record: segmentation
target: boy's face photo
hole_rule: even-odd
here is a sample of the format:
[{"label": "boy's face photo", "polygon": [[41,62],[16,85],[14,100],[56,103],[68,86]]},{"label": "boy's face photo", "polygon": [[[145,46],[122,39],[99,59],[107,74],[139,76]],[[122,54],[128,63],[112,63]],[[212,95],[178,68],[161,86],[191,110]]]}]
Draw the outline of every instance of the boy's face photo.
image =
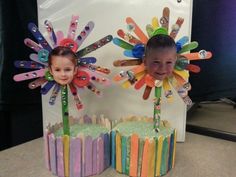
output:
[{"label": "boy's face photo", "polygon": [[171,76],[172,72],[173,71],[177,56],[175,48],[167,47],[169,48],[165,48],[151,49],[149,51],[144,58],[144,62],[146,66],[148,74],[149,74],[157,80],[164,80],[166,77]]}]

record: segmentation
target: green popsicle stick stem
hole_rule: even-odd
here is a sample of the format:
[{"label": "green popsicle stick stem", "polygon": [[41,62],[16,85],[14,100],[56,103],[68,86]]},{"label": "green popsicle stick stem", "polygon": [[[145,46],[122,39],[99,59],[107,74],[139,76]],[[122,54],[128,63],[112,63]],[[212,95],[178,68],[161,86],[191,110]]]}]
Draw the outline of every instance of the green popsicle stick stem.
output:
[{"label": "green popsicle stick stem", "polygon": [[160,125],[160,121],[161,107],[161,87],[155,87],[155,95],[154,110],[154,114],[153,118],[154,122],[154,129],[159,129]]},{"label": "green popsicle stick stem", "polygon": [[69,137],[70,133],[69,120],[68,103],[68,92],[67,85],[63,86],[61,86],[61,97],[62,109],[63,125],[63,129],[64,135],[68,135]]}]

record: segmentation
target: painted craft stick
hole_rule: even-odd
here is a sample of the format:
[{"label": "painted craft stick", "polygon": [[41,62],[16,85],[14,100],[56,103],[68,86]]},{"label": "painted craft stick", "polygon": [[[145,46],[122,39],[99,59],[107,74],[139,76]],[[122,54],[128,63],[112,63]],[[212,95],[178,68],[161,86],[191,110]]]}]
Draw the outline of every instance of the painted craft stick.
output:
[{"label": "painted craft stick", "polygon": [[95,61],[97,61],[95,57],[83,57],[85,58],[81,58],[77,60],[79,66],[80,65],[93,64],[97,62]]},{"label": "painted craft stick", "polygon": [[127,57],[135,58],[134,57],[136,56],[133,55],[133,51],[131,50],[126,50],[122,53]]},{"label": "painted craft stick", "polygon": [[50,89],[54,86],[55,82],[53,81],[49,81],[51,82],[47,82],[41,89],[41,94],[45,95],[46,94],[48,93]]},{"label": "painted craft stick", "polygon": [[134,46],[128,43],[121,39],[117,38],[113,38],[113,43],[118,46],[124,49],[131,50],[135,47]]},{"label": "painted craft stick", "polygon": [[212,57],[212,53],[208,51],[202,50],[201,51],[192,53],[182,54],[180,55],[182,55],[188,59],[189,60],[195,60],[210,59]]},{"label": "painted craft stick", "polygon": [[172,26],[172,30],[170,34],[170,38],[171,36],[174,40],[175,39],[184,21],[184,19],[179,17],[176,22],[177,23]]},{"label": "painted craft stick", "polygon": [[56,100],[56,96],[57,97],[60,90],[60,85],[56,83],[54,86],[52,93],[49,99],[49,103],[50,105],[54,105]]},{"label": "painted craft stick", "polygon": [[38,29],[38,27],[33,23],[29,23],[28,26],[29,31],[30,31],[38,42],[42,47],[50,52],[52,49],[49,44]]},{"label": "painted craft stick", "polygon": [[120,66],[121,67],[126,66],[130,66],[139,65],[143,62],[142,61],[141,59],[128,59],[126,60],[115,60],[113,63],[114,66],[119,67]]},{"label": "painted craft stick", "polygon": [[82,143],[80,138],[76,137],[77,138],[71,138],[70,145],[70,176],[73,177],[81,177],[81,165],[82,161],[81,163],[82,155]]},{"label": "painted craft stick", "polygon": [[76,87],[72,84],[69,84],[70,89],[72,94],[74,98],[74,100],[76,104],[77,109],[79,110],[83,108],[83,105],[81,100],[77,92],[77,91]]},{"label": "painted craft stick", "polygon": [[148,158],[149,144],[149,140],[150,139],[146,138],[144,144],[143,150],[142,163],[141,177],[147,177],[148,175]]},{"label": "painted craft stick", "polygon": [[104,74],[109,74],[110,73],[110,69],[95,65],[87,64],[89,65],[83,65],[86,67],[90,70],[93,71],[97,71]]},{"label": "painted craft stick", "polygon": [[121,144],[121,136],[117,131],[116,136],[116,169],[120,174],[122,171],[122,163],[121,158],[122,160],[121,147],[122,149]]},{"label": "painted craft stick", "polygon": [[139,44],[143,43],[132,35],[128,33],[126,33],[121,29],[120,28],[117,32],[118,36],[119,36],[123,39],[134,45]]},{"label": "painted craft stick", "polygon": [[112,37],[113,36],[109,35],[101,39],[88,46],[83,49],[82,49],[76,53],[79,58],[84,56],[92,52],[93,51],[98,50],[96,49],[100,48],[110,42],[111,42],[112,38]]},{"label": "painted craft stick", "polygon": [[146,87],[143,94],[143,99],[146,100],[148,99],[152,90],[152,87],[146,86]]},{"label": "painted craft stick", "polygon": [[32,69],[40,69],[44,68],[44,66],[36,62],[32,61],[26,61],[20,60],[16,60],[14,63],[15,67],[19,68]]},{"label": "painted craft stick", "polygon": [[41,77],[43,77],[45,73],[46,69],[39,69],[41,70],[37,70],[24,73],[15,75],[13,78],[14,80],[18,82],[18,81],[22,81],[36,78]]},{"label": "painted craft stick", "polygon": [[49,38],[51,41],[53,45],[53,47],[56,47],[57,45],[57,38],[53,28],[53,26],[50,21],[46,20],[45,20],[44,24],[47,32],[49,36]]},{"label": "painted craft stick", "polygon": [[145,72],[140,72],[140,73],[133,75],[135,76],[129,77],[130,78],[123,83],[122,84],[123,89],[124,88],[128,88],[134,84],[142,78],[145,74]]},{"label": "painted craft stick", "polygon": [[177,53],[181,54],[185,52],[191,51],[192,50],[198,47],[198,42],[194,41],[192,42],[191,42],[183,46],[182,49]]},{"label": "painted craft stick", "polygon": [[155,29],[157,29],[159,26],[158,18],[157,17],[153,17],[152,20],[152,27]]},{"label": "painted craft stick", "polygon": [[183,36],[183,37],[179,39],[176,43],[180,44],[181,47],[185,45],[189,40],[189,37],[187,36]]},{"label": "painted craft stick", "polygon": [[141,41],[141,42],[146,44],[148,40],[147,36],[146,36],[140,28],[131,17],[127,17],[126,19],[126,23],[130,26],[132,26],[133,29],[132,29],[137,36]]},{"label": "painted craft stick", "polygon": [[30,53],[30,58],[31,60],[36,62],[45,66],[48,66],[48,63],[40,61],[38,55],[39,54],[36,54],[32,53],[31,55]]},{"label": "painted craft stick", "polygon": [[137,176],[138,168],[138,154],[139,142],[139,138],[137,134],[133,134],[131,137],[131,144],[130,159],[130,176],[136,177]]},{"label": "painted craft stick", "polygon": [[133,68],[132,69],[125,72],[126,71],[123,71],[118,74],[114,76],[113,80],[116,81],[120,81],[126,78],[127,78],[128,74],[127,76],[127,72],[130,72],[134,74],[137,74],[145,70],[145,68],[144,64],[142,64],[138,66]]},{"label": "painted craft stick", "polygon": [[163,9],[163,13],[162,16],[160,20],[161,25],[164,29],[165,27],[168,32],[169,24],[169,19],[170,11],[168,7],[166,7]]},{"label": "painted craft stick", "polygon": [[77,29],[79,16],[75,16],[73,15],[71,19],[71,20],[68,31],[67,38],[72,39],[72,41],[75,37],[76,31]]},{"label": "painted craft stick", "polygon": [[64,173],[64,158],[63,145],[63,141],[61,137],[59,138],[57,138],[56,141],[56,153],[57,157],[56,155],[57,159],[57,174],[58,176],[62,176],[66,175]]},{"label": "painted craft stick", "polygon": [[63,32],[59,30],[59,31],[56,32],[57,42],[57,44],[58,46],[64,37],[64,33]]},{"label": "painted craft stick", "polygon": [[91,21],[89,22],[88,23],[81,32],[80,35],[77,36],[76,40],[75,40],[78,45],[79,48],[81,46],[83,42],[88,36],[92,31],[94,27],[94,22]]},{"label": "painted craft stick", "polygon": [[150,39],[153,35],[154,30],[152,25],[148,24],[147,26],[146,24],[146,31],[148,35],[148,36]]},{"label": "painted craft stick", "polygon": [[24,41],[25,45],[31,48],[36,52],[37,52],[43,48],[37,44],[37,43],[32,40],[28,38],[27,37]]}]

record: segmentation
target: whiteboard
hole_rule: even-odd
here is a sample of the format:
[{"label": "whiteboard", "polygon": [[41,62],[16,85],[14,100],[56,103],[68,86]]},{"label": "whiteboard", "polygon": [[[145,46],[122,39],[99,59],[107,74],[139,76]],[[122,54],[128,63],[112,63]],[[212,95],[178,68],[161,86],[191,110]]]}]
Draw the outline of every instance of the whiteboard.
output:
[{"label": "whiteboard", "polygon": [[[144,32],[147,24],[151,23],[152,17],[156,16],[160,19],[164,7],[169,7],[170,11],[170,25],[175,23],[178,17],[184,18],[184,22],[176,38],[176,40],[183,36],[187,36],[191,37],[192,2],[192,0],[182,0],[180,4],[177,0],[128,0],[124,1],[116,0],[73,0],[68,1],[62,0],[38,0],[38,14],[39,28],[43,35],[48,36],[44,27],[44,21],[49,19],[52,23],[55,31],[60,30],[67,34],[69,25],[72,15],[79,15],[79,20],[77,34],[78,35],[85,25],[90,21],[94,22],[95,26],[92,32],[84,42],[80,48],[81,49],[87,46],[105,36],[110,34],[114,37],[118,37],[116,33],[118,29],[123,29],[126,31],[127,27],[125,21],[128,16],[132,17]],[[103,92],[103,97],[99,98],[90,91],[86,89],[79,91],[81,97],[85,107],[84,111],[77,111],[72,97],[69,93],[69,114],[75,117],[79,117],[85,114],[92,115],[94,114],[98,115],[103,114],[108,118],[113,120],[132,115],[141,116],[153,116],[153,102],[151,98],[145,102],[142,98],[143,90],[136,91],[134,88],[127,89],[123,89],[120,84],[112,83],[111,87],[102,87],[97,84],[98,88]],[[177,142],[183,142],[185,138],[186,112],[186,107],[182,100],[177,96],[175,91],[174,96],[174,103],[168,103],[164,98],[162,104],[161,119],[170,121],[172,127],[176,128],[178,133],[177,138]],[[123,49],[111,43],[99,49],[86,56],[92,56],[97,58],[97,64],[111,69],[112,72],[109,76],[110,79],[122,69],[113,66],[113,61],[119,59],[125,58],[123,54]],[[62,120],[61,111],[60,97],[58,97],[54,106],[48,104],[50,93],[42,97],[43,115],[44,128],[49,123],[53,124]]]}]

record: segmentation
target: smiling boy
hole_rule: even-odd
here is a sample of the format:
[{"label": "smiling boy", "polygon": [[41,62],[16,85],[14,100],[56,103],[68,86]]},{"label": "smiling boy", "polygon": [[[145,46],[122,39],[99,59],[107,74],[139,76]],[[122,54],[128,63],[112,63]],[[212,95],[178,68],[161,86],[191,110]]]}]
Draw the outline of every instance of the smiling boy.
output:
[{"label": "smiling boy", "polygon": [[146,46],[144,59],[144,63],[147,69],[148,74],[150,74],[154,79],[159,80],[163,80],[167,77],[171,76],[172,72],[174,68],[177,57],[176,48],[175,42],[170,36],[162,34],[159,34],[154,36],[149,39]]}]

